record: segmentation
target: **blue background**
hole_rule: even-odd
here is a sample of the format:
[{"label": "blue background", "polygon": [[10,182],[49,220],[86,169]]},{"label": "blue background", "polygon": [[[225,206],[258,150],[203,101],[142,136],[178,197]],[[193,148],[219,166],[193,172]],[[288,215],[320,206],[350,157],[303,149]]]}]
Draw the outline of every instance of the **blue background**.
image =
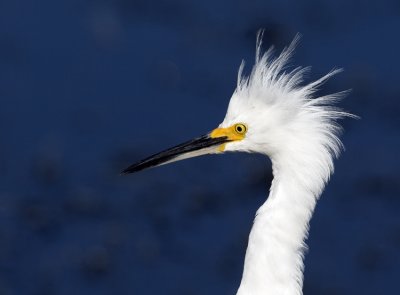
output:
[{"label": "blue background", "polygon": [[361,116],[361,120],[344,119],[345,131],[342,138],[347,150],[336,163],[336,172],[317,206],[311,225],[306,262],[304,294],[396,294],[400,275],[400,178],[399,174],[400,78],[400,2],[396,0],[372,1],[190,1],[102,0],[26,1],[0,1],[0,295],[30,294],[35,295],[68,294],[234,294],[239,284],[248,234],[256,209],[265,201],[272,176],[269,160],[259,155],[233,154],[198,158],[124,177],[118,175],[121,169],[143,157],[209,131],[222,121],[230,97],[236,85],[237,69],[243,57],[250,67],[254,59],[256,31],[265,27],[264,47],[274,44],[279,51],[300,31],[303,36],[294,59],[293,65],[313,65],[310,81],[339,66],[346,71],[331,80],[320,93],[329,93],[352,88],[352,93],[340,104],[343,108]]}]

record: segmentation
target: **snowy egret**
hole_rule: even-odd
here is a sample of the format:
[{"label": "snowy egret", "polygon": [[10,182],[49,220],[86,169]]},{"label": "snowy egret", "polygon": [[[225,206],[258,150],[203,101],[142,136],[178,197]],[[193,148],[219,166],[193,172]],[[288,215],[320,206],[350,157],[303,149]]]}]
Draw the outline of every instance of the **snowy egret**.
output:
[{"label": "snowy egret", "polygon": [[309,69],[298,67],[290,71],[284,71],[299,39],[297,35],[291,44],[274,59],[272,48],[261,54],[262,32],[257,37],[256,60],[249,77],[242,75],[244,63],[240,65],[237,86],[230,100],[226,116],[222,123],[215,129],[207,134],[184,143],[149,157],[123,170],[123,174],[130,173],[176,161],[206,154],[219,154],[225,152],[237,151],[259,153],[269,156],[272,162],[274,177],[267,200],[258,210],[250,234],[245,258],[243,275],[237,295],[302,295],[305,241],[308,233],[309,222],[318,199],[333,170],[333,158],[339,155],[342,145],[338,137],[341,128],[337,120],[351,115],[333,106],[347,92],[341,92],[324,96],[315,97],[316,88],[341,70],[334,70],[319,79],[308,84],[302,85],[304,73]]}]

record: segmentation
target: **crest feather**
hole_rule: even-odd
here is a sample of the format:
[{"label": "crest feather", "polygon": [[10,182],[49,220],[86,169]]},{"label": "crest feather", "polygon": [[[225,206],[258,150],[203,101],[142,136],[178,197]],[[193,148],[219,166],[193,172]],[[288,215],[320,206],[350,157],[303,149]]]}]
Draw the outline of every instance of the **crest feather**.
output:
[{"label": "crest feather", "polygon": [[343,148],[338,136],[342,128],[336,121],[345,117],[357,118],[357,116],[347,113],[334,105],[350,91],[344,91],[319,97],[315,95],[321,85],[325,83],[328,79],[342,71],[342,69],[334,69],[320,78],[307,84],[304,83],[304,76],[311,69],[307,67],[301,67],[289,68],[289,62],[301,37],[298,33],[289,46],[284,48],[279,55],[275,58],[273,46],[264,53],[262,51],[262,43],[263,31],[259,31],[257,38],[255,63],[249,76],[243,75],[244,61],[240,64],[237,87],[231,100],[227,118],[238,118],[239,114],[249,110],[249,114],[255,109],[269,110],[264,119],[270,122],[272,116],[276,121],[274,128],[279,129],[295,130],[295,138],[304,135],[313,134],[313,138],[303,138],[303,142],[320,147],[322,161],[328,169],[324,175],[326,181],[333,169],[332,157],[337,157]]}]

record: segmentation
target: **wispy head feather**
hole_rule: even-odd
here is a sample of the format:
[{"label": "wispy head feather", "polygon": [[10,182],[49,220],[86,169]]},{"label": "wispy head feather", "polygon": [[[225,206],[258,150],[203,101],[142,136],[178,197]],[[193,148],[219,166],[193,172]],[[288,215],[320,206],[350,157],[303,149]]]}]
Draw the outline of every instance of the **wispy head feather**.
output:
[{"label": "wispy head feather", "polygon": [[347,91],[340,92],[318,97],[316,94],[320,86],[341,70],[336,68],[322,77],[308,84],[304,83],[304,77],[309,68],[298,67],[291,70],[288,65],[300,37],[296,36],[290,45],[275,58],[271,47],[267,52],[262,53],[262,31],[257,39],[255,64],[249,76],[243,75],[244,61],[240,67],[237,87],[232,96],[225,119],[221,125],[225,127],[237,123],[247,124],[247,133],[243,140],[226,144],[226,151],[242,151],[264,153],[272,159],[274,178],[267,201],[259,208],[250,236],[242,282],[237,295],[256,294],[302,294],[304,242],[308,229],[308,224],[316,203],[326,183],[333,171],[333,158],[338,156],[343,146],[338,136],[341,130],[338,119],[355,116],[345,112],[334,105],[346,95]]},{"label": "wispy head feather", "polygon": [[319,97],[315,95],[321,85],[333,76],[342,71],[341,69],[334,69],[322,77],[308,84],[304,84],[305,73],[309,71],[309,67],[297,67],[293,69],[289,69],[289,62],[300,39],[300,35],[296,35],[293,41],[275,58],[273,47],[262,54],[262,39],[263,33],[261,30],[257,39],[255,63],[249,76],[243,75],[244,62],[240,65],[237,87],[231,99],[226,117],[222,125],[228,125],[243,121],[249,125],[248,140],[231,146],[236,150],[254,151],[268,154],[273,160],[277,158],[291,158],[292,166],[295,161],[300,162],[308,161],[308,166],[315,164],[314,171],[326,182],[333,169],[333,157],[338,156],[343,146],[338,137],[341,127],[337,122],[339,118],[356,116],[344,112],[334,105],[349,92],[345,91]]}]

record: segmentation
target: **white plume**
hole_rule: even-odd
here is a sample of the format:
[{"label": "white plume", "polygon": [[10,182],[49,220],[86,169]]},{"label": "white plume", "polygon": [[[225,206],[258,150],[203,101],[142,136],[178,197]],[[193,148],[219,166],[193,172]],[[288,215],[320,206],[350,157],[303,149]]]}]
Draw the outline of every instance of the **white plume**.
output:
[{"label": "white plume", "polygon": [[289,61],[299,40],[298,34],[289,47],[285,48],[278,57],[274,57],[272,47],[265,53],[261,53],[262,32],[257,40],[256,60],[249,77],[243,75],[244,62],[240,65],[237,87],[232,96],[225,119],[220,126],[227,127],[237,123],[244,123],[249,127],[245,139],[227,144],[225,150],[263,153],[270,157],[273,165],[274,178],[268,199],[259,209],[250,235],[243,276],[237,295],[262,295],[267,294],[298,295],[302,294],[305,241],[308,234],[308,226],[317,200],[334,169],[333,158],[338,156],[343,146],[338,136],[341,130],[338,119],[354,116],[339,109],[335,105],[348,91],[344,91],[320,97],[315,96],[319,86],[341,70],[335,69],[319,79],[308,84],[304,84],[304,77],[309,68],[299,67],[289,70]]}]

